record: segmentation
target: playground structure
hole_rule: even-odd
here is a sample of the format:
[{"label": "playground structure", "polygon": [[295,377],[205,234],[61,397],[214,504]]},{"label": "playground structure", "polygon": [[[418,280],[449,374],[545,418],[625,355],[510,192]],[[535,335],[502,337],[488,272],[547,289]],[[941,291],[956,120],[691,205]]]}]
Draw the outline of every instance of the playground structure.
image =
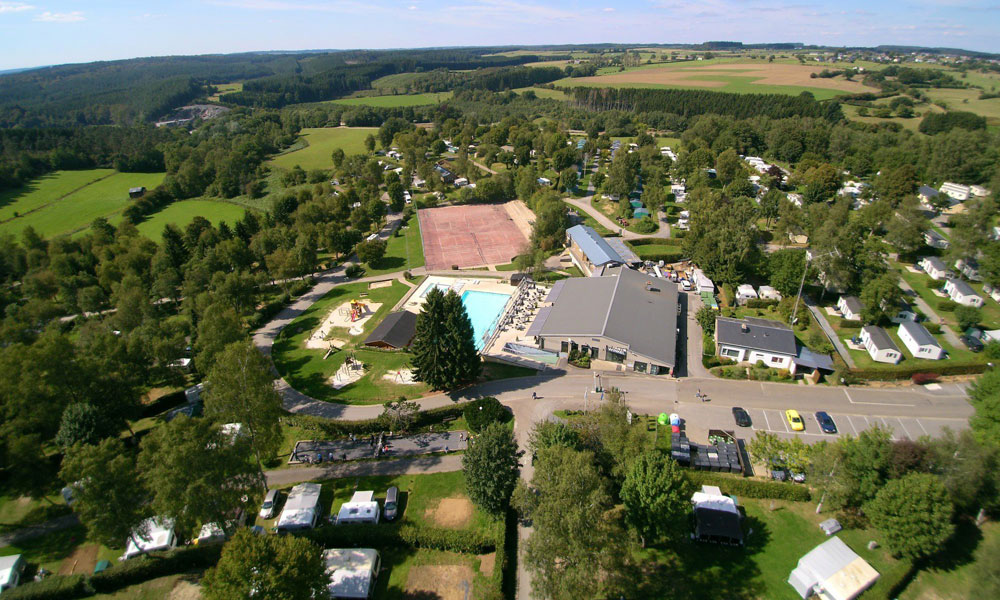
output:
[{"label": "playground structure", "polygon": [[365,375],[365,367],[363,363],[357,360],[353,352],[347,356],[344,363],[330,379],[332,386],[338,390],[359,380]]},{"label": "playground structure", "polygon": [[407,368],[403,368],[396,371],[390,371],[382,376],[383,379],[394,383],[405,385],[413,385],[418,383],[414,377],[412,370]]},{"label": "playground structure", "polygon": [[328,339],[335,328],[347,329],[351,336],[362,335],[366,324],[378,311],[382,307],[382,303],[370,303],[364,300],[356,299],[344,303],[330,311],[323,323],[306,342],[306,346],[311,349],[329,350],[331,345]]}]

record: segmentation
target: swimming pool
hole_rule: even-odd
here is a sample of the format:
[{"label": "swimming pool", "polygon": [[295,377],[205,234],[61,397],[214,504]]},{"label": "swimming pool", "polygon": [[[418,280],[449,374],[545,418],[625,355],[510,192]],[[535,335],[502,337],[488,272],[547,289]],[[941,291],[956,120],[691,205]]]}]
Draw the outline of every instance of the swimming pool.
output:
[{"label": "swimming pool", "polygon": [[484,344],[484,338],[494,331],[499,317],[511,295],[507,294],[469,290],[462,293],[461,300],[473,325],[476,350],[481,350]]}]

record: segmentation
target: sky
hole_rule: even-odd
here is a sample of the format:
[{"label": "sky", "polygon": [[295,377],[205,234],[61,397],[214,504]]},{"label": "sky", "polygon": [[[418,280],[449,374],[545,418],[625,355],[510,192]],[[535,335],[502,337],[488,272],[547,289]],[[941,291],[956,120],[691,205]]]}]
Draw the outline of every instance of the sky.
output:
[{"label": "sky", "polygon": [[0,0],[0,70],[46,65],[151,56],[278,50],[596,43],[695,43],[712,40],[740,41],[745,43],[788,42],[837,46],[874,46],[882,44],[953,47],[1000,53],[1000,0],[697,0],[690,2],[665,0],[149,0],[127,2],[107,0]]}]

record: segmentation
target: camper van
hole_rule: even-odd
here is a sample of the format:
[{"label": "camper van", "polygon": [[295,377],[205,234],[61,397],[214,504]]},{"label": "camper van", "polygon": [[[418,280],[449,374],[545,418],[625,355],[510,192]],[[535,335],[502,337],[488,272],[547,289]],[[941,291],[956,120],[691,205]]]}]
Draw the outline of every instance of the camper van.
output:
[{"label": "camper van", "polygon": [[374,491],[357,491],[353,495],[350,501],[342,504],[338,513],[336,520],[337,525],[366,523],[377,524],[380,518],[380,511],[378,503],[374,498]]},{"label": "camper van", "polygon": [[[177,544],[177,539],[173,528],[174,524],[173,519],[162,517],[154,517],[143,522],[138,532],[129,537],[125,553],[119,560],[127,560],[131,558],[152,552],[168,550],[175,548]],[[141,533],[144,528],[145,532]]]},{"label": "camper van", "polygon": [[283,509],[278,519],[276,530],[281,533],[304,529],[310,529],[316,526],[320,513],[319,501],[321,486],[315,483],[303,483],[292,488],[289,493]]}]

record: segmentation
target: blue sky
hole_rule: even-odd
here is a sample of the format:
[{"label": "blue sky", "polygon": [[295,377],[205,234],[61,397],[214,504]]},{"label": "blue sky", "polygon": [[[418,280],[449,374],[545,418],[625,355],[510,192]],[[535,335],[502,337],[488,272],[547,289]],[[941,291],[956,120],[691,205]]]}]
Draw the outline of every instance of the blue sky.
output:
[{"label": "blue sky", "polygon": [[696,0],[692,2],[665,0],[207,0],[200,1],[0,0],[0,69],[145,56],[327,48],[370,48],[472,45],[614,42],[633,43],[694,43],[709,40],[733,40],[745,42],[790,41],[830,45],[864,45],[895,44],[956,47],[1000,53],[1000,0],[842,0],[838,2],[807,0]]}]

